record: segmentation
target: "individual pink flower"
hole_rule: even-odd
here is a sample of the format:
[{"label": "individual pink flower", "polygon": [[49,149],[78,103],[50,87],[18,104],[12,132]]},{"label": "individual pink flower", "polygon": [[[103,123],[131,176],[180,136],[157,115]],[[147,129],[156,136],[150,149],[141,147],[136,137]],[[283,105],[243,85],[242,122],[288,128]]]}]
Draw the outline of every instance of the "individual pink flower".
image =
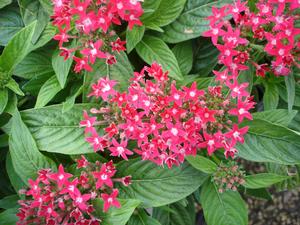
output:
[{"label": "individual pink flower", "polygon": [[61,163],[58,168],[58,172],[57,173],[53,173],[49,175],[49,178],[55,181],[55,183],[56,181],[59,188],[60,186],[60,188],[68,182],[68,179],[72,177],[73,175],[69,173],[66,173],[64,170],[64,168]]},{"label": "individual pink flower", "polygon": [[116,199],[119,193],[118,189],[113,189],[113,191],[110,195],[108,194],[101,194],[101,198],[103,199],[104,203],[103,212],[107,212],[110,207],[113,206],[117,208],[120,208],[121,206],[120,202]]},{"label": "individual pink flower", "polygon": [[109,147],[110,152],[111,150],[111,154],[112,156],[116,156],[120,157],[120,155],[123,159],[128,160],[127,155],[131,155],[134,153],[132,152],[126,148],[127,146],[127,140],[122,140],[121,143],[119,143],[114,139],[112,139],[112,141],[113,147]]}]

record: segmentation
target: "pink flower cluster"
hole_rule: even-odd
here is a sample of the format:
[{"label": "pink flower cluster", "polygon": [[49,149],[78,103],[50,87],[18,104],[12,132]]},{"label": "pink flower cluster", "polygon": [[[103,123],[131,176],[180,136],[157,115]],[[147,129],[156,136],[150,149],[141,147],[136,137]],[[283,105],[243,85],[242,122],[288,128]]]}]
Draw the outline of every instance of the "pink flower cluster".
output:
[{"label": "pink flower cluster", "polygon": [[[106,64],[112,64],[116,63],[116,59],[113,53],[127,50],[124,46],[125,42],[116,37],[115,33],[112,29],[112,25],[121,25],[122,21],[128,22],[130,30],[135,25],[142,25],[139,17],[143,14],[143,10],[139,1],[140,0],[87,0],[83,1],[79,0],[53,0],[54,7],[53,24],[59,28],[59,33],[53,37],[59,42],[61,53],[60,55],[67,59],[77,50],[80,50],[81,57],[72,56],[76,63],[74,70],[78,73],[82,70],[91,71],[92,69],[90,64],[94,64],[96,59],[99,58],[106,59]],[[63,46],[64,43],[70,42],[70,39],[76,39],[76,48],[68,48]],[[75,23],[75,27],[71,26]]]},{"label": "pink flower cluster", "polygon": [[[195,81],[190,87],[177,88],[175,82],[170,82],[168,78],[168,72],[164,72],[159,64],[154,63],[149,67],[144,67],[141,72],[135,72],[127,92],[119,93],[114,88],[117,82],[102,77],[97,83],[92,85],[90,96],[101,97],[108,105],[99,109],[92,109],[91,113],[99,116],[91,117],[84,111],[84,120],[79,124],[85,128],[86,139],[93,147],[95,151],[109,150],[112,156],[120,156],[127,161],[127,156],[132,155],[133,151],[142,156],[142,160],[150,160],[159,165],[166,165],[171,168],[173,164],[178,165],[183,162],[186,155],[195,155],[198,149],[207,148],[209,156],[218,149],[225,149],[225,156],[233,157],[237,151],[235,147],[236,143],[244,141],[243,137],[249,127],[239,128],[238,124],[245,118],[253,119],[249,111],[254,105],[247,92],[243,90],[244,86],[237,86],[235,91],[231,91],[228,95],[222,93],[222,86],[209,87],[207,91],[199,90]],[[101,136],[97,131],[97,126],[104,128],[105,134]],[[136,148],[132,151],[128,148],[129,143],[135,144]],[[233,124],[232,117],[237,117],[238,122]]]},{"label": "pink flower cluster", "polygon": [[82,172],[78,178],[73,175],[64,171],[64,167],[60,165],[57,172],[54,172],[49,169],[40,170],[36,180],[29,180],[29,189],[22,192],[26,195],[25,200],[19,200],[21,207],[17,215],[19,218],[18,225],[37,224],[58,225],[56,224],[73,225],[101,225],[101,218],[98,218],[93,215],[94,210],[92,203],[92,199],[100,198],[104,201],[103,210],[105,213],[111,206],[120,207],[120,204],[117,198],[119,191],[113,188],[115,182],[121,182],[127,187],[130,183],[130,176],[122,178],[114,178],[116,171],[112,161],[101,164],[100,162],[92,163],[88,162],[83,155],[77,162],[77,168]]},{"label": "pink flower cluster", "polygon": [[[294,10],[300,7],[300,2],[297,0],[283,0],[279,1],[271,0],[259,0],[256,6],[258,12],[251,12],[247,5],[247,1],[243,2],[239,0],[232,4],[226,5],[219,9],[212,7],[212,16],[207,17],[210,22],[210,29],[202,35],[207,37],[211,37],[213,44],[217,47],[220,52],[219,61],[228,68],[216,74],[219,80],[230,83],[231,79],[235,81],[239,71],[247,70],[246,62],[250,62],[255,66],[257,75],[264,77],[267,72],[272,71],[276,76],[289,74],[293,65],[300,67],[299,62],[299,49],[300,45],[299,38],[295,37],[300,34],[300,29],[295,27],[295,21],[299,19],[299,15],[293,14]],[[269,62],[260,64],[254,60],[250,54],[252,49],[260,49],[260,53],[266,52],[271,59]],[[232,22],[228,21],[228,17],[233,17]]]}]

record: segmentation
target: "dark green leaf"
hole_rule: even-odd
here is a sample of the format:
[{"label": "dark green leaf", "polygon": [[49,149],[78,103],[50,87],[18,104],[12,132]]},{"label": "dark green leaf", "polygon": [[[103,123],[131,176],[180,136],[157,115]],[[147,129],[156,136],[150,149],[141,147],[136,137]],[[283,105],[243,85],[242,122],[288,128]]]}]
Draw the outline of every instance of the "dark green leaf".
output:
[{"label": "dark green leaf", "polygon": [[128,225],[161,225],[157,220],[148,215],[147,214],[143,209],[139,209],[133,214],[128,222]]},{"label": "dark green leaf", "polygon": [[35,108],[39,108],[43,107],[49,103],[58,92],[62,90],[62,89],[55,75],[54,75],[51,77],[44,83],[39,92],[36,103]]},{"label": "dark green leaf", "polygon": [[279,101],[279,93],[277,85],[274,83],[265,82],[264,84],[265,86],[265,91],[263,99],[264,106],[264,110],[272,110],[277,108]]},{"label": "dark green leaf", "polygon": [[212,43],[209,38],[201,38],[197,43],[194,59],[194,63],[193,72],[198,74],[202,77],[205,77],[209,75],[217,64],[218,60],[219,51]]},{"label": "dark green leaf", "polygon": [[145,30],[145,26],[144,25],[142,26],[134,26],[132,30],[129,29],[129,27],[127,28],[126,33],[126,45],[127,51],[129,54],[142,39],[144,35]]},{"label": "dark green leaf", "polygon": [[186,75],[191,71],[193,63],[193,57],[192,42],[188,41],[187,42],[183,42],[176,45],[172,48],[172,50],[178,62],[182,74]]},{"label": "dark green leaf", "polygon": [[8,6],[0,10],[0,45],[1,45],[5,46],[14,35],[24,27],[23,21],[17,6],[15,4]]},{"label": "dark green leaf", "polygon": [[18,220],[18,219],[17,215],[16,217],[17,209],[10,209],[6,210],[0,213],[0,225],[15,225]]},{"label": "dark green leaf", "polygon": [[[287,89],[285,85],[281,85],[278,87],[280,96],[284,101],[288,103],[289,102],[292,100],[290,98],[289,100],[288,93]],[[295,93],[294,106],[300,107],[300,84],[296,83],[295,84]]]},{"label": "dark green leaf", "polygon": [[94,151],[85,140],[84,135],[84,128],[79,128],[79,122],[83,119],[82,115],[84,110],[88,110],[91,108],[97,106],[94,104],[75,104],[72,110],[62,113],[63,105],[58,105],[50,106],[38,109],[34,109],[26,110],[21,112],[22,118],[25,123],[28,127],[37,143],[38,148],[42,151],[54,152],[71,155],[90,153]]},{"label": "dark green leaf", "polygon": [[217,166],[214,162],[207,158],[203,156],[197,155],[195,156],[187,156],[186,159],[193,167],[201,171],[209,174],[213,173],[217,170]]},{"label": "dark green leaf", "polygon": [[143,1],[142,3],[142,7],[144,11],[143,16],[142,14],[141,20],[142,22],[147,18],[154,13],[159,6],[161,2],[161,0],[146,0],[148,1]]},{"label": "dark green leaf", "polygon": [[151,65],[154,61],[156,61],[160,64],[161,64],[164,71],[169,71],[169,76],[177,80],[183,80],[183,76],[182,75],[177,61],[176,58],[173,53],[165,43],[160,39],[155,37],[149,36],[144,36],[143,40],[139,43],[136,47],[137,52],[142,59],[146,62]]},{"label": "dark green leaf", "polygon": [[229,0],[188,0],[182,14],[172,23],[164,28],[163,39],[167,42],[172,43],[176,43],[198,37],[205,31],[209,29],[209,21],[204,18],[212,14],[211,9],[212,6],[219,7],[233,1]]},{"label": "dark green leaf", "polygon": [[7,104],[8,100],[8,90],[6,89],[0,89],[0,114],[2,114]]},{"label": "dark green leaf", "polygon": [[14,207],[18,206],[18,203],[17,203],[19,199],[19,196],[17,195],[10,195],[5,197],[0,200],[0,208],[5,209],[16,208]]},{"label": "dark green leaf", "polygon": [[271,195],[266,188],[263,188],[259,189],[246,189],[246,194],[257,198],[269,200],[271,201],[272,200],[272,196]]},{"label": "dark green leaf", "polygon": [[159,6],[152,15],[148,17],[143,20],[143,24],[147,27],[151,27],[153,25],[160,27],[165,26],[169,24],[177,18],[180,14],[184,7],[186,0],[161,0]]},{"label": "dark green leaf", "polygon": [[130,175],[132,176],[132,184],[126,188],[123,185],[119,186],[120,192],[120,196],[124,198],[134,198],[142,201],[144,207],[157,207],[175,202],[187,196],[195,191],[206,179],[207,175],[196,170],[192,167],[186,164],[179,167],[174,167],[171,169],[160,167],[149,161],[143,161],[139,158],[136,159],[122,162],[117,165],[118,177]]},{"label": "dark green leaf", "polygon": [[48,49],[46,50],[41,50],[33,52],[32,52],[25,57],[24,60],[17,65],[14,71],[14,75],[27,79],[33,79],[31,78],[42,76],[40,77],[46,76],[46,78],[49,74],[53,75],[54,73],[51,63],[51,54],[49,54],[49,50]]},{"label": "dark green leaf", "polygon": [[19,190],[27,187],[27,181],[25,184],[22,180],[19,175],[18,175],[13,167],[12,160],[10,155],[8,151],[6,159],[6,170],[11,184],[16,192],[17,194]]},{"label": "dark green leaf", "polygon": [[74,53],[66,60],[63,59],[65,58],[59,55],[60,51],[58,50],[56,51],[55,51],[52,57],[52,65],[55,72],[56,76],[61,88],[64,88],[66,83],[69,72],[73,61],[73,55]]},{"label": "dark green leaf", "polygon": [[20,63],[29,52],[29,49],[31,45],[31,41],[36,24],[36,21],[28,26],[22,29],[12,38],[4,49],[1,56],[0,57],[0,65],[4,70],[8,72],[12,72],[17,64]]},{"label": "dark green leaf", "polygon": [[153,209],[153,217],[157,219],[162,225],[194,225],[195,223],[195,212],[194,201],[193,199],[189,199],[187,206],[182,204],[179,202],[174,203],[170,205],[156,208]]},{"label": "dark green leaf", "polygon": [[20,89],[19,85],[15,80],[11,78],[7,84],[4,86],[6,87],[13,91],[15,93],[21,96],[24,96],[24,94],[22,90]]},{"label": "dark green leaf", "polygon": [[252,114],[254,119],[259,119],[264,120],[268,122],[280,125],[285,126],[287,127],[291,122],[295,116],[296,116],[297,112],[296,110],[292,110],[290,113],[288,110],[284,109],[277,109],[275,110],[271,110],[267,111],[257,112]]},{"label": "dark green leaf", "polygon": [[45,168],[50,168],[55,169],[56,167],[55,163],[51,160],[40,153],[37,147],[36,143],[31,134],[29,130],[22,120],[19,112],[17,110],[13,116],[12,120],[11,135],[10,133],[9,144],[11,157],[13,166],[16,172],[25,183],[26,183],[29,178],[36,178],[38,170]]},{"label": "dark green leaf", "polygon": [[50,19],[49,15],[48,14],[41,5],[39,5],[37,19],[36,17],[37,23],[33,36],[32,41],[33,44],[36,44],[41,35],[48,23]]},{"label": "dark green leaf", "polygon": [[285,76],[285,83],[287,91],[288,106],[288,110],[291,111],[292,111],[293,106],[295,101],[295,80],[293,74],[294,73],[291,73],[287,76]]},{"label": "dark green leaf", "polygon": [[93,205],[96,210],[95,211],[95,215],[102,220],[101,225],[125,225],[133,213],[135,209],[140,203],[141,202],[135,199],[119,199],[121,206],[120,208],[111,207],[107,213],[103,213],[102,211],[103,207],[103,201],[100,199],[96,199]]},{"label": "dark green leaf", "polygon": [[268,187],[276,183],[278,183],[285,180],[291,178],[288,176],[284,176],[276,174],[268,173],[260,173],[262,174],[249,175],[245,177],[246,182],[243,185],[244,187],[252,189],[255,189]]},{"label": "dark green leaf", "polygon": [[200,196],[201,202],[204,212],[205,220],[208,225],[248,225],[248,217],[247,208],[245,203],[238,192],[231,191],[227,191],[223,193],[219,193],[217,189],[214,184],[209,181],[207,181],[202,188]]},{"label": "dark green leaf", "polygon": [[75,101],[78,95],[79,96],[82,92],[83,88],[80,84],[80,86],[77,86],[76,89],[72,95],[68,97],[64,103],[63,104],[62,113],[63,111],[63,113],[68,111],[72,109],[75,103]]},{"label": "dark green leaf", "polygon": [[12,3],[12,0],[1,0],[0,3],[0,9]]},{"label": "dark green leaf", "polygon": [[243,123],[243,125],[249,125],[249,130],[247,135],[245,135],[245,143],[236,145],[239,152],[239,156],[246,159],[251,161],[264,162],[272,162],[287,165],[300,164],[300,156],[299,152],[300,146],[300,135],[294,131],[280,125],[268,122],[266,120],[254,119],[255,120]]}]

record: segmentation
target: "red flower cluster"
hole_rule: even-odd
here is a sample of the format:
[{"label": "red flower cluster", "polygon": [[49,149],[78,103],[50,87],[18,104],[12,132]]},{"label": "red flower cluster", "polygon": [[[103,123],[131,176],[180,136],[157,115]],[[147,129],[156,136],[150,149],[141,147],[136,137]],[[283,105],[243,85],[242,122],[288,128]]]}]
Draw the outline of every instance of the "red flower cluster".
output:
[{"label": "red flower cluster", "polygon": [[75,177],[71,174],[64,171],[64,167],[60,164],[58,172],[53,172],[49,169],[40,170],[36,180],[29,180],[29,190],[22,191],[26,196],[25,200],[19,200],[21,207],[17,215],[19,218],[18,225],[37,224],[41,224],[54,225],[58,224],[73,225],[77,224],[84,225],[100,225],[101,219],[93,216],[94,209],[91,202],[93,199],[101,197],[104,202],[103,211],[106,212],[111,206],[120,207],[120,204],[116,198],[118,195],[118,189],[113,189],[113,182],[121,182],[127,186],[130,184],[130,177],[118,178],[113,178],[116,172],[115,168],[112,161],[101,164],[100,162],[92,163],[88,162],[84,155],[77,162],[77,169],[83,168],[79,177]]},{"label": "red flower cluster", "polygon": [[[213,43],[221,53],[218,60],[228,68],[217,74],[219,80],[225,80],[229,82],[237,77],[239,71],[249,69],[245,64],[249,60],[256,68],[256,75],[264,77],[267,71],[271,71],[276,75],[288,75],[293,64],[300,68],[299,61],[299,49],[300,45],[299,38],[295,37],[300,34],[300,29],[295,27],[295,21],[299,19],[299,15],[293,15],[293,11],[300,7],[299,0],[283,0],[279,1],[271,0],[261,0],[256,4],[257,12],[251,12],[247,5],[247,1],[243,2],[239,0],[232,4],[226,5],[219,9],[212,7],[212,16],[208,17],[210,24],[210,30],[204,33],[204,36],[211,37]],[[249,54],[249,49],[259,49],[263,50],[272,58],[270,64],[264,63],[260,65],[252,59]],[[234,17],[232,23],[226,20],[230,16]]]},{"label": "red flower cluster", "polygon": [[[199,90],[195,81],[190,87],[177,88],[175,82],[170,82],[168,78],[168,72],[163,72],[160,65],[153,63],[151,67],[146,67],[139,73],[135,72],[127,92],[120,93],[113,89],[117,82],[102,78],[96,84],[92,85],[93,92],[89,96],[101,97],[108,105],[99,109],[92,109],[91,113],[100,115],[97,117],[91,117],[84,111],[85,118],[80,124],[88,135],[86,139],[93,147],[95,151],[102,151],[106,148],[110,151],[112,156],[120,156],[127,161],[127,155],[133,155],[132,151],[128,149],[128,142],[136,143],[137,148],[133,151],[142,156],[142,160],[150,160],[159,165],[165,164],[169,167],[183,162],[186,155],[195,155],[198,149],[207,148],[209,156],[218,149],[225,148],[225,157],[232,156],[237,152],[235,146],[237,142],[244,142],[243,135],[248,131],[247,127],[239,128],[237,124],[233,124],[232,117],[237,116],[239,124],[244,118],[253,119],[249,111],[255,104],[247,97],[248,93],[243,90],[244,86],[239,86],[228,95],[223,95],[221,86],[209,87],[207,91]],[[106,134],[101,137],[96,130],[95,126],[103,126]],[[236,105],[236,97],[238,97]]]},{"label": "red flower cluster", "polygon": [[[111,30],[112,25],[121,25],[122,20],[128,22],[130,30],[135,25],[142,25],[139,17],[143,14],[143,10],[139,1],[140,0],[87,0],[83,1],[77,0],[53,0],[54,7],[53,24],[59,28],[59,34],[55,35],[54,39],[60,42],[59,43],[61,54],[67,60],[71,55],[73,51],[80,50],[82,57],[73,56],[76,63],[75,72],[79,72],[83,70],[91,71],[92,69],[90,65],[95,63],[96,58],[101,58],[106,59],[106,63],[110,64],[114,64],[116,60],[112,52],[118,52],[126,50],[124,46],[125,42],[115,38],[115,32]],[[70,39],[77,39],[77,48],[71,48],[63,47],[64,43],[70,42]],[[75,23],[75,27],[71,26]]]}]

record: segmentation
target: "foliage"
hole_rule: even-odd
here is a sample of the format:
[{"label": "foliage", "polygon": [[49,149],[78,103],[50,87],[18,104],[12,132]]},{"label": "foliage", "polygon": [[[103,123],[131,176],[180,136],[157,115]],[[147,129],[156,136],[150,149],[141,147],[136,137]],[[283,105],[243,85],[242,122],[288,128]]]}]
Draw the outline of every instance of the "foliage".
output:
[{"label": "foliage", "polygon": [[[194,225],[196,216],[201,207],[207,225],[248,225],[246,204],[244,200],[249,195],[267,199],[272,199],[267,188],[273,185],[279,190],[299,187],[300,141],[300,115],[299,22],[299,2],[295,0],[283,4],[265,0],[253,1],[185,0],[107,1],[5,0],[0,3],[0,189],[0,224],[26,224],[25,220],[31,216],[37,223],[54,224],[61,223],[63,219],[89,224],[126,225]],[[243,164],[264,163],[266,170],[258,174],[243,169]],[[289,19],[282,20],[272,14],[273,11]],[[64,213],[67,209],[72,212],[68,218]],[[139,132],[129,131],[129,124]],[[152,124],[160,128],[151,131]],[[171,120],[165,115],[172,112]],[[137,94],[138,103],[133,102]],[[124,113],[128,109],[131,115]]]}]

